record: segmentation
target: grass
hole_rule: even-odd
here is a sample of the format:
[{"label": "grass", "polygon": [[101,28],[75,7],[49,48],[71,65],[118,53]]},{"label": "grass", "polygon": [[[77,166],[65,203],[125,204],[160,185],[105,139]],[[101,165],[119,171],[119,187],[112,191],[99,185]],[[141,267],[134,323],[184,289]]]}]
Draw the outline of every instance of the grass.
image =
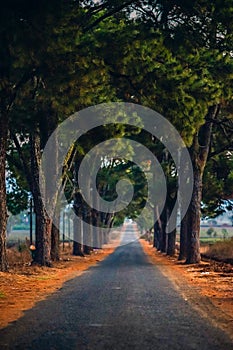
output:
[{"label": "grass", "polygon": [[0,291],[0,298],[5,298],[5,296],[4,292]]},{"label": "grass", "polygon": [[47,280],[51,279],[51,276],[41,276],[36,278],[38,279],[36,280]]},{"label": "grass", "polygon": [[215,237],[210,238],[212,237],[201,237],[200,239],[200,243],[204,245],[209,244],[214,244],[214,243],[222,241],[223,239],[218,237],[214,238]]},{"label": "grass", "polygon": [[[212,234],[210,237],[207,233],[207,229],[208,231],[209,227],[201,227],[200,234],[200,241],[201,245],[212,244],[216,243],[216,242],[225,240],[230,238],[233,237],[233,227],[229,226],[230,227],[213,227],[215,232],[215,234]],[[179,230],[178,228],[177,233],[177,239],[178,243],[180,241]],[[224,231],[222,230],[226,230],[224,235]],[[227,235],[226,233],[227,230]]]},{"label": "grass", "polygon": [[220,241],[215,243],[211,246],[209,248],[206,253],[209,257],[221,259],[233,259],[233,238],[222,241]]}]

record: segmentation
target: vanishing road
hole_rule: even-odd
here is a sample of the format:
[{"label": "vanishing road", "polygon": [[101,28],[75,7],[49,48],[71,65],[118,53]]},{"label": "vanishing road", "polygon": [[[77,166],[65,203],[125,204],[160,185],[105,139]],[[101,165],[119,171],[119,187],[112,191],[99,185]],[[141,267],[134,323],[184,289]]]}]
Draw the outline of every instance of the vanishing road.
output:
[{"label": "vanishing road", "polygon": [[[150,263],[144,253],[138,241],[129,244],[120,246],[108,258],[78,277],[65,283],[63,287],[45,300],[40,302],[32,309],[27,311],[23,317],[0,331],[0,349],[67,350],[105,350],[166,350],[192,350],[228,350],[233,349],[233,343],[224,332],[212,325],[206,318],[202,318],[179,293],[170,281],[162,274],[158,268]],[[130,240],[135,233],[132,225],[128,225],[124,237],[125,241]]]}]

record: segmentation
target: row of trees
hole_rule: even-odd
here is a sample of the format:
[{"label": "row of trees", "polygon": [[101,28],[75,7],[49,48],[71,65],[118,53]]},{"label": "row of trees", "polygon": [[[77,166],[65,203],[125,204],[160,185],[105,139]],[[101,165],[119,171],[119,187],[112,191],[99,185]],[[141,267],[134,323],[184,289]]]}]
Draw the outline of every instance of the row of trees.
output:
[{"label": "row of trees", "polygon": [[[6,248],[7,199],[5,173],[14,178],[10,187],[10,199],[19,198],[31,191],[33,198],[36,216],[36,261],[43,265],[51,265],[51,259],[58,259],[58,233],[44,207],[39,188],[39,169],[42,152],[50,135],[60,122],[76,111],[94,104],[111,101],[123,101],[139,103],[160,112],[177,128],[189,148],[194,170],[194,188],[191,202],[181,226],[181,244],[180,259],[186,258],[188,263],[199,262],[199,242],[200,220],[203,180],[205,212],[215,213],[220,206],[223,198],[229,198],[232,193],[232,59],[232,8],[230,2],[206,1],[195,1],[187,5],[180,1],[102,1],[41,1],[35,4],[28,0],[3,2],[2,6],[0,36],[1,43],[0,88],[0,267],[2,271],[7,270]],[[146,145],[164,163],[170,188],[167,200],[167,206],[155,226],[156,247],[172,255],[174,244],[174,231],[168,241],[164,229],[176,196],[177,182],[174,178],[173,163],[163,148],[141,130],[131,134],[123,127],[119,135],[146,141]],[[68,173],[76,167],[85,152],[85,142],[79,141],[74,158],[67,157]],[[82,210],[84,203],[76,198],[76,211],[87,217],[96,217],[96,213]],[[120,173],[132,168],[132,164],[113,166]],[[114,136],[115,129],[119,134],[119,127],[110,130],[102,129],[99,134]],[[132,210],[136,215],[144,203],[136,197],[133,206],[139,201],[138,209]],[[51,167],[56,169],[57,156],[55,151]],[[55,212],[56,193],[51,204]],[[125,212],[114,218],[118,222]],[[211,182],[212,188],[207,188]]]}]

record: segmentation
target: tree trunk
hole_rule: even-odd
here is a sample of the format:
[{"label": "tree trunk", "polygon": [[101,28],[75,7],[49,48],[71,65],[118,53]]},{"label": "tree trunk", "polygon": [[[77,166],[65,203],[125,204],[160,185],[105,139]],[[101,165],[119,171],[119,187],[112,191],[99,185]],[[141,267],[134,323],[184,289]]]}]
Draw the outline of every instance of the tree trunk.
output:
[{"label": "tree trunk", "polygon": [[75,216],[73,222],[74,231],[73,236],[74,234],[73,247],[73,255],[78,256],[84,257],[82,241],[82,236],[83,226],[81,221]]},{"label": "tree trunk", "polygon": [[78,256],[84,257],[85,256],[83,252],[82,246],[79,242],[73,241],[73,255]]},{"label": "tree trunk", "polygon": [[86,212],[85,217],[86,217],[86,221],[89,225],[90,226],[85,225],[87,226],[84,225],[84,235],[86,243],[84,247],[84,253],[89,255],[89,253],[90,255],[92,250],[93,252],[93,234],[92,219],[92,215],[91,208],[88,207],[85,212]]},{"label": "tree trunk", "polygon": [[92,216],[93,234],[93,247],[100,249],[102,248],[102,236],[101,225],[101,221],[99,209],[99,201],[97,198],[97,197],[95,193],[93,200],[93,204],[96,209],[92,209]]},{"label": "tree trunk", "polygon": [[186,213],[181,222],[180,231],[180,247],[178,260],[184,260],[187,256],[187,239],[188,221],[188,213]]},{"label": "tree trunk", "polygon": [[199,240],[200,234],[201,205],[202,193],[202,182],[203,174],[209,152],[212,130],[213,120],[215,120],[218,114],[220,109],[218,105],[216,105],[209,108],[208,112],[205,119],[205,124],[200,128],[199,132],[195,135],[192,146],[190,150],[193,168],[194,182],[193,191],[191,201],[187,213],[188,213],[188,217],[187,246],[187,256],[186,263],[188,264],[199,263],[201,259],[200,250],[200,244]]},{"label": "tree trunk", "polygon": [[51,257],[51,239],[52,221],[47,215],[44,209],[39,203],[35,204],[36,220],[36,245],[35,258],[35,262],[41,265],[42,266],[46,266],[50,267],[52,266]]},{"label": "tree trunk", "polygon": [[201,169],[194,168],[194,185],[193,192],[190,204],[188,210],[188,218],[189,218],[188,222],[187,241],[187,256],[186,263],[189,264],[199,263],[201,261],[200,248],[199,240],[200,230],[201,207],[202,189],[202,174]]},{"label": "tree trunk", "polygon": [[[168,232],[167,237],[167,255],[172,256],[176,255],[175,254],[176,235],[176,227],[170,232]],[[170,215],[172,211],[172,208],[169,208],[169,221],[170,219]],[[173,224],[170,221],[168,222],[171,224]],[[174,202],[173,204],[175,204]]]},{"label": "tree trunk", "polygon": [[110,240],[110,235],[111,229],[113,225],[114,221],[114,214],[110,213],[107,213],[105,217],[104,226],[104,244],[108,244]]},{"label": "tree trunk", "polygon": [[94,208],[92,211],[92,219],[91,217],[92,222],[92,226],[93,242],[93,248],[99,249],[100,247],[101,249],[99,232],[98,221],[98,214],[96,210]]},{"label": "tree trunk", "polygon": [[166,253],[167,247],[167,235],[166,231],[167,221],[167,208],[165,203],[165,206],[161,214],[161,236],[159,250],[160,251],[163,253]]},{"label": "tree trunk", "polygon": [[154,230],[154,237],[153,246],[157,248],[158,252],[159,251],[161,250],[162,234],[162,226],[161,219],[159,215],[159,209],[157,204],[155,207]]},{"label": "tree trunk", "polygon": [[89,208],[83,208],[83,218],[84,222],[83,229],[83,240],[85,243],[83,249],[84,254],[89,255],[91,254],[92,246],[92,233],[91,226],[89,225],[85,225],[85,221],[86,223],[90,223],[91,218],[90,215]]},{"label": "tree trunk", "polygon": [[[51,236],[51,257],[52,261],[59,261],[60,259],[60,230],[57,224],[55,226],[54,222],[52,225]],[[58,222],[58,217],[57,220]]]},{"label": "tree trunk", "polygon": [[[180,211],[181,217],[182,219],[180,225],[180,247],[178,260],[184,260],[187,256],[187,238],[188,222],[188,218],[186,197],[186,193],[184,193],[180,191],[179,194]],[[180,151],[179,156],[179,161],[180,171],[181,169],[179,176],[179,187],[181,187],[185,182],[187,186],[190,180],[190,173],[192,169],[190,169],[188,163],[187,165],[187,161],[186,156],[183,156],[184,149],[183,147]]]},{"label": "tree trunk", "polygon": [[57,205],[54,211],[51,234],[51,257],[52,261],[59,261],[60,259],[60,219],[61,215],[59,202]]},{"label": "tree trunk", "polygon": [[83,250],[84,254],[89,255],[91,254],[92,248],[88,245],[85,244],[83,247]]},{"label": "tree trunk", "polygon": [[[176,236],[176,227],[177,215],[177,211],[174,217],[175,218],[171,218],[171,214],[175,205],[177,198],[177,194],[176,192],[173,196],[172,193],[168,196],[167,203],[167,209],[168,225],[167,244],[167,255],[172,256],[176,255],[175,254]],[[171,228],[175,227],[174,228],[174,229]]]},{"label": "tree trunk", "polygon": [[6,236],[7,218],[6,195],[6,180],[5,176],[6,158],[7,143],[8,129],[8,117],[1,114],[0,119],[0,271],[8,271],[8,266],[6,252]]},{"label": "tree trunk", "polygon": [[176,227],[173,231],[168,233],[167,251],[167,255],[172,256],[176,255],[175,254],[175,250],[176,238]]},{"label": "tree trunk", "polygon": [[98,231],[99,237],[100,247],[101,249],[103,245],[103,230],[99,224]]},{"label": "tree trunk", "polygon": [[45,209],[40,190],[39,181],[39,169],[41,157],[40,146],[40,138],[39,133],[35,132],[34,135],[30,136],[31,161],[32,183],[32,191],[35,209],[36,217],[36,241],[35,262],[43,266],[51,266],[51,241],[52,219],[48,215]]},{"label": "tree trunk", "polygon": [[[50,212],[46,213],[52,218],[51,237],[51,261],[60,261],[60,204],[58,199],[59,197],[59,189],[52,192],[53,184],[57,181],[58,171],[58,151],[59,147],[57,135],[56,131],[53,135],[54,142],[50,147],[50,155],[47,160],[48,164],[46,170],[47,174],[45,188],[45,199],[47,202],[46,208],[49,208]],[[51,109],[44,117],[40,126],[40,130],[41,140],[43,137],[42,146],[44,148],[46,143],[54,130],[55,130],[58,124],[58,114]],[[47,153],[48,151],[49,144],[47,144]]]},{"label": "tree trunk", "polygon": [[[83,199],[81,194],[78,190],[74,195],[74,204],[73,208],[75,213],[73,220],[73,225],[74,229],[73,236],[73,255],[80,256],[84,257],[84,253],[83,248],[84,250],[83,243],[83,226],[84,228],[83,221]],[[78,182],[78,172],[79,164],[77,161],[74,169],[75,173],[74,175],[77,182]]]},{"label": "tree trunk", "polygon": [[107,244],[109,241],[108,233],[107,232],[106,227],[103,231],[103,244]]}]

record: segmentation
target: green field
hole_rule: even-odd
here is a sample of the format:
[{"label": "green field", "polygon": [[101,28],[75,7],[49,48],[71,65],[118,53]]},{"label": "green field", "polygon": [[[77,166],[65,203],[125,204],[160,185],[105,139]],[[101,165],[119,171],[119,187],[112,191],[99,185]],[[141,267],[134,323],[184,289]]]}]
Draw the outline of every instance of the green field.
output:
[{"label": "green field", "polygon": [[[213,227],[213,228],[215,232],[210,236],[207,233],[207,229],[208,231],[209,227],[201,227],[200,238],[200,240],[202,244],[209,244],[226,239],[233,237],[233,227],[228,226],[230,227]],[[14,230],[7,236],[7,241],[10,242],[25,241],[25,237],[29,238],[29,230]],[[179,234],[179,229],[178,229],[177,239],[178,243],[180,239]],[[33,232],[33,241],[34,239],[34,230]],[[224,229],[226,230],[225,233],[225,237],[224,234]]]},{"label": "green field", "polygon": [[[30,231],[28,230],[23,230],[19,229],[21,230],[12,230],[7,236],[7,242],[11,244],[13,243],[24,242],[25,242],[25,238],[30,239]],[[33,228],[33,232],[32,239],[33,237],[33,242],[35,242],[35,235],[34,230]],[[68,241],[69,239],[66,233],[65,238],[65,240]],[[60,239],[62,240],[62,233],[61,231]]]},{"label": "green field", "polygon": [[[200,234],[200,240],[201,244],[210,244],[227,239],[233,237],[233,227],[229,226],[227,227],[223,226],[225,227],[213,227],[214,231],[211,235],[208,235],[207,232],[210,227],[201,227]],[[179,229],[178,229],[177,239],[178,243],[180,240],[179,233]],[[222,231],[225,230],[227,231]]]},{"label": "green field", "polygon": [[213,227],[214,231],[211,235],[208,235],[207,232],[209,228],[210,227],[201,227],[200,238],[200,242],[203,244],[209,244],[228,239],[232,237],[233,237],[233,227],[227,227],[223,226],[225,227]]}]

